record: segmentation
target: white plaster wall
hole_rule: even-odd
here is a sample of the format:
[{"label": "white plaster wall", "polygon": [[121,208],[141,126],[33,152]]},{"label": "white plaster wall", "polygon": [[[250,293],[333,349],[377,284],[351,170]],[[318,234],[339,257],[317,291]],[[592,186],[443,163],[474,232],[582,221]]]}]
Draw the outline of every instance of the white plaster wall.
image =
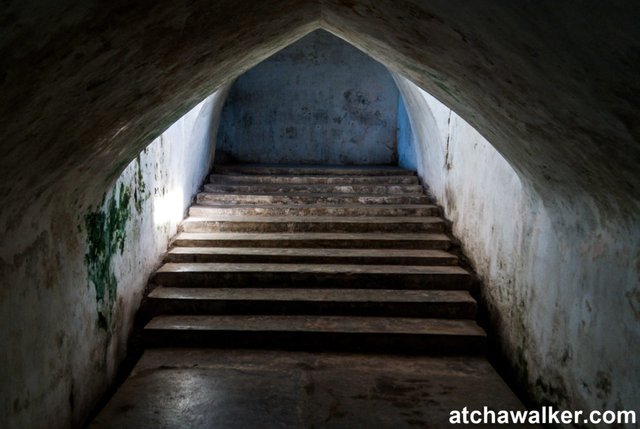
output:
[{"label": "white plaster wall", "polygon": [[[126,353],[126,347],[133,320],[149,276],[158,265],[185,212],[211,166],[220,111],[228,88],[223,88],[204,100],[153,141],[122,173],[112,185],[106,185],[104,197],[94,195],[94,205],[82,207],[82,196],[58,195],[55,208],[46,205],[28,228],[23,229],[24,243],[32,243],[23,249],[0,245],[0,327],[0,415],[0,428],[79,427],[113,380],[119,365]],[[100,246],[102,268],[114,276],[117,286],[115,293],[100,296],[95,274],[96,262],[85,259],[92,245],[87,218],[104,219],[99,229],[105,236],[122,238],[122,246],[108,257]],[[108,322],[100,322],[100,313]]]},{"label": "white plaster wall", "polygon": [[404,99],[414,134],[418,172],[453,224],[453,231],[483,282],[482,297],[488,308],[493,332],[511,365],[539,403],[551,402],[570,409],[640,409],[640,396],[636,389],[640,374],[640,360],[628,358],[640,354],[640,225],[637,218],[620,220],[601,217],[585,196],[582,205],[545,204],[489,142],[457,115],[437,100],[403,77],[394,75]]}]

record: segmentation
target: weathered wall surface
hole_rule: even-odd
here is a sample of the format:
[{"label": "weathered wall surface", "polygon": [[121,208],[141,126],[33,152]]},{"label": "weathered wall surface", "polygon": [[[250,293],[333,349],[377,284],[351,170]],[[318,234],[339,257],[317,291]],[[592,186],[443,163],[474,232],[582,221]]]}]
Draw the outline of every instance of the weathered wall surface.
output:
[{"label": "weathered wall surface", "polygon": [[[620,353],[619,344],[638,342],[628,323],[630,311],[637,313],[640,303],[638,284],[637,222],[640,211],[640,79],[640,3],[634,0],[566,2],[543,0],[532,2],[415,0],[268,0],[241,3],[235,0],[153,1],[37,0],[0,2],[0,298],[4,334],[12,343],[1,351],[2,362],[19,363],[11,373],[0,369],[1,401],[13,423],[31,415],[35,425],[64,426],[85,411],[85,400],[107,382],[85,369],[100,362],[102,350],[91,340],[72,344],[54,358],[40,350],[56,343],[56,337],[36,334],[38,329],[55,325],[66,311],[64,331],[74,329],[90,338],[97,320],[96,301],[77,294],[88,283],[84,265],[86,233],[78,230],[90,205],[94,210],[106,190],[144,147],[214,90],[311,31],[322,28],[345,39],[443,101],[487,138],[519,175],[526,196],[538,202],[518,204],[533,210],[521,223],[531,229],[532,256],[524,251],[515,271],[504,270],[504,280],[536,278],[538,288],[495,288],[504,294],[530,293],[527,340],[540,342],[526,347],[518,366],[543,373],[540,362],[550,369],[540,380],[539,396],[552,401],[558,395],[551,369],[561,371],[570,406],[582,407],[581,398],[629,404],[621,379],[638,380],[631,352]],[[570,333],[572,368],[563,368],[551,354]],[[494,317],[510,321],[500,326],[518,332],[514,308],[502,306]],[[81,392],[72,396],[66,362],[72,362]],[[35,328],[34,332],[22,330],[19,321]],[[563,325],[562,335],[554,336],[556,325]],[[465,194],[453,203],[462,208]],[[604,354],[604,365],[594,363]]]},{"label": "weathered wall surface", "polygon": [[[144,192],[136,186],[136,163],[121,179],[117,178],[145,147],[214,91],[232,81],[245,70],[310,31],[311,11],[301,2],[264,1],[242,6],[248,20],[230,19],[238,3],[231,1],[210,2],[128,1],[99,2],[66,0],[56,3],[37,1],[28,4],[11,2],[0,5],[0,177],[0,342],[0,428],[79,427],[111,382],[124,350],[133,314],[145,282],[174,228],[178,211],[194,190],[191,180],[198,182],[203,178],[202,155],[194,139],[193,154],[180,154],[174,138],[189,136],[187,124],[181,137],[180,125],[162,138],[164,150],[140,154],[146,198],[138,210]],[[91,254],[92,264],[86,264],[86,254]],[[178,165],[181,159],[194,161]],[[96,240],[87,239],[90,231]]]},{"label": "weathered wall surface", "polygon": [[245,162],[288,163],[367,164],[391,164],[397,161],[395,126],[398,91],[390,74],[384,66],[342,40],[322,30],[318,30],[304,37],[253,68],[240,77],[233,86],[223,111],[217,149],[223,151],[234,160]]},{"label": "weathered wall surface", "polygon": [[[158,263],[201,182],[210,168],[216,127],[225,91],[221,90],[203,101],[151,143],[124,171],[102,198],[86,209],[76,211],[72,204],[53,207],[30,221],[41,229],[35,240],[17,254],[8,258],[6,248],[0,256],[0,345],[0,419],[0,428],[78,427],[112,380],[126,349],[128,335],[148,277]],[[59,199],[68,203],[68,197],[62,194]]]},{"label": "weathered wall surface", "polygon": [[418,150],[416,147],[415,137],[411,126],[409,117],[403,97],[399,95],[398,99],[397,128],[397,139],[398,161],[398,165],[413,171],[417,171],[417,160]]},{"label": "weathered wall surface", "polygon": [[546,207],[533,188],[523,181],[502,156],[476,131],[456,114],[406,79],[395,76],[406,103],[415,143],[414,158],[421,176],[453,222],[453,230],[484,282],[483,296],[500,346],[537,401],[544,403],[548,401],[570,409],[594,410],[640,409],[637,383],[640,378],[640,360],[627,358],[640,354],[640,254],[640,226],[631,219],[628,223],[619,223],[605,218],[591,219],[591,208],[578,206]]}]

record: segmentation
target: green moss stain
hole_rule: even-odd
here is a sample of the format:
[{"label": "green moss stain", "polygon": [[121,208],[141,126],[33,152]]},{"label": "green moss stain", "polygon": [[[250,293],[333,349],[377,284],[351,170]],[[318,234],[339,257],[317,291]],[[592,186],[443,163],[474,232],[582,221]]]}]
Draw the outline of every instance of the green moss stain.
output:
[{"label": "green moss stain", "polygon": [[104,198],[99,209],[86,215],[84,224],[87,231],[88,249],[84,259],[87,266],[89,285],[95,287],[98,318],[98,326],[110,334],[113,327],[112,322],[113,310],[117,295],[117,280],[113,267],[113,257],[118,253],[123,254],[126,235],[126,225],[131,216],[130,208],[131,190],[120,183],[119,190],[113,192],[107,202]]}]

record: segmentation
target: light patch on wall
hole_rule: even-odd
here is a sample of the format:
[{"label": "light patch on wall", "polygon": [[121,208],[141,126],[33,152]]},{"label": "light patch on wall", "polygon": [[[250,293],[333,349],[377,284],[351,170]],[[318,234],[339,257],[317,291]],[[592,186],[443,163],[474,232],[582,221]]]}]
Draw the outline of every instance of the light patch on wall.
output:
[{"label": "light patch on wall", "polygon": [[184,205],[184,194],[182,189],[174,189],[161,196],[155,197],[153,203],[153,213],[154,225],[157,227],[163,226],[169,223],[175,224],[181,221],[183,217],[185,208]]}]

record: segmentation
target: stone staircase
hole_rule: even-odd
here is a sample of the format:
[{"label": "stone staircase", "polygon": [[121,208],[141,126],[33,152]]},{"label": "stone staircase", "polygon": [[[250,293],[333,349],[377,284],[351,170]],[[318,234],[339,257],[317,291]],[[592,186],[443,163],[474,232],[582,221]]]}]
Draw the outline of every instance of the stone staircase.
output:
[{"label": "stone staircase", "polygon": [[469,292],[474,286],[471,274],[460,265],[439,208],[432,204],[412,172],[392,167],[298,167],[241,165],[219,166],[189,212],[162,265],[150,281],[150,291],[141,306],[134,343],[137,349],[142,338],[146,348],[126,379],[89,425],[90,429],[191,428],[382,428],[449,427],[452,410],[525,410],[484,356],[485,333],[475,322],[477,304]]},{"label": "stone staircase", "polygon": [[145,347],[199,347],[435,354],[483,354],[486,334],[476,323],[476,302],[468,292],[472,284],[471,274],[459,266],[457,257],[447,251],[452,244],[439,208],[432,204],[413,172],[393,167],[332,167],[239,165],[217,167],[189,212],[162,265],[152,278],[152,289],[140,310],[148,321],[143,332]]}]

